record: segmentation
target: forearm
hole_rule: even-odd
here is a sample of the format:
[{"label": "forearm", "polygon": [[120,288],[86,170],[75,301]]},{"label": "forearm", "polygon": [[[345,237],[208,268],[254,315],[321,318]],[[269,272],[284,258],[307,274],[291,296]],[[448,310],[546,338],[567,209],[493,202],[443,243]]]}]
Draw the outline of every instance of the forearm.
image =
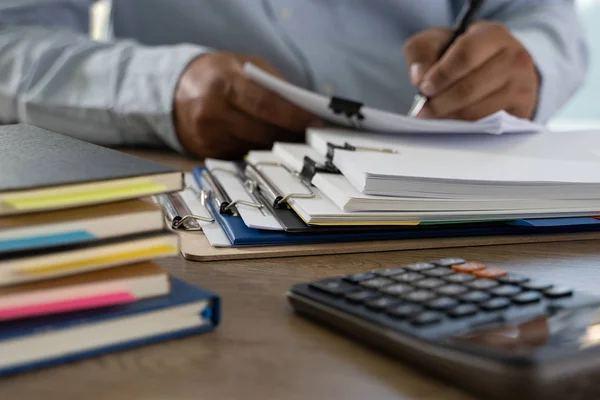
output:
[{"label": "forearm", "polygon": [[174,131],[172,116],[173,94],[180,74],[190,61],[205,50],[201,47],[188,45],[161,47],[145,47],[133,42],[99,43],[91,40],[86,35],[58,28],[27,26],[8,26],[0,27],[0,122],[23,122],[59,132],[84,140],[105,145],[167,145],[178,150],[182,150]]},{"label": "forearm", "polygon": [[586,43],[573,1],[525,0],[523,1],[513,1],[511,5],[503,7],[489,15],[490,18],[499,20],[505,24],[516,38],[520,40],[533,57],[540,75],[541,83],[535,119],[543,123],[547,121],[566,103],[583,82],[587,70],[588,58]]}]

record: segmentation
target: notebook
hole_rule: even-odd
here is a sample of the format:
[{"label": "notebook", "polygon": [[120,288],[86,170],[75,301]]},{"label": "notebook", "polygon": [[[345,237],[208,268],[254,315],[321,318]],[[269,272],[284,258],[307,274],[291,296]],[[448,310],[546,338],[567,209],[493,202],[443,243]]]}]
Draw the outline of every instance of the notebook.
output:
[{"label": "notebook", "polygon": [[183,188],[183,173],[156,163],[32,126],[20,124],[0,127],[0,203],[0,215],[20,214],[38,211],[62,209],[142,197],[161,193],[178,191]]},{"label": "notebook", "polygon": [[165,228],[164,216],[161,208],[150,202],[139,200],[130,200],[121,202],[42,213],[7,216],[0,219],[0,255],[10,252],[37,249],[50,249],[54,247],[107,239],[111,238],[161,230]]},{"label": "notebook", "polygon": [[169,232],[160,232],[113,239],[78,245],[71,245],[58,248],[51,252],[39,252],[31,251],[15,252],[0,258],[0,287],[17,284],[78,274],[170,256],[178,255],[178,238],[176,234]]},{"label": "notebook", "polygon": [[0,323],[9,320],[42,316],[117,305],[135,302],[148,298],[166,295],[170,292],[170,282],[168,273],[153,262],[134,264],[72,276],[31,283],[0,288]]},{"label": "notebook", "polygon": [[429,120],[417,119],[381,110],[374,109],[361,104],[357,99],[328,98],[318,94],[293,85],[280,79],[250,63],[245,63],[244,71],[248,78],[268,89],[276,93],[283,98],[325,120],[339,125],[379,132],[389,132],[399,134],[410,134],[421,133],[486,135],[492,134],[538,132],[544,131],[543,127],[528,120],[517,118],[503,111],[498,112],[481,120],[474,122],[451,120]]},{"label": "notebook", "polygon": [[220,319],[220,300],[218,295],[172,277],[171,295],[143,300],[138,302],[93,310],[80,311],[49,317],[34,318],[3,323],[0,333],[0,375],[6,375],[58,364],[181,337],[213,330],[218,326]]}]

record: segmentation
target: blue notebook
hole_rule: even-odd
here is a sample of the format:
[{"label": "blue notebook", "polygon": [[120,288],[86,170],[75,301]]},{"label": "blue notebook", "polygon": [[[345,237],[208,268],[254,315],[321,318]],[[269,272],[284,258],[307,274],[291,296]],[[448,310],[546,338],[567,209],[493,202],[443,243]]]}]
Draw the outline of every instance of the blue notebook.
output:
[{"label": "blue notebook", "polygon": [[6,375],[94,356],[212,330],[220,323],[220,300],[218,295],[172,277],[171,294],[130,304],[64,314],[58,316],[35,318],[2,323],[0,329],[0,375]]},{"label": "blue notebook", "polygon": [[[318,228],[309,232],[289,232],[253,229],[246,226],[241,217],[220,214],[216,205],[209,199],[207,204],[211,212],[233,246],[261,246],[349,242],[391,240],[421,239],[436,238],[506,235],[549,234],[600,231],[600,221],[590,222],[594,218],[563,218],[551,219],[546,219],[545,223],[538,224],[533,220],[521,220],[517,223],[502,221],[491,222],[461,223],[454,224],[450,223],[413,226],[391,226],[381,230],[336,232],[335,234],[325,231],[319,232]],[[204,168],[200,167],[193,170],[196,181],[201,188],[202,184],[200,177]]]}]

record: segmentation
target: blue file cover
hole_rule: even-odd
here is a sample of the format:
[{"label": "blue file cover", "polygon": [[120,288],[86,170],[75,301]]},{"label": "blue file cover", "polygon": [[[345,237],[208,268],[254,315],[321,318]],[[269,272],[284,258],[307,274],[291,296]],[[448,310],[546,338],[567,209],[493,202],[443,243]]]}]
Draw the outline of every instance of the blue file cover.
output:
[{"label": "blue file cover", "polygon": [[[213,330],[218,326],[220,319],[220,297],[215,294],[175,278],[171,278],[171,293],[165,296],[148,299],[133,303],[92,310],[80,311],[53,316],[3,322],[0,329],[0,375],[6,375],[63,363],[107,353]],[[72,343],[80,349],[65,349],[59,354],[41,354],[37,357],[33,354],[23,357],[23,352],[29,352],[26,339],[43,341],[45,335],[64,334],[64,338],[54,337],[51,343]],[[104,325],[120,321],[131,324],[117,331],[128,333],[126,339],[111,338],[112,332],[100,331]],[[172,318],[186,306],[194,307],[196,304],[201,311],[196,315],[185,315],[186,321],[174,323]],[[154,325],[160,325],[159,330],[152,332],[144,331],[136,317],[145,317],[154,318]],[[104,345],[88,345],[85,349],[85,340],[94,336],[103,338]],[[77,333],[77,328],[89,328],[86,332],[81,334],[80,340],[71,336]]]},{"label": "blue file cover", "polygon": [[[499,235],[550,234],[595,231],[600,231],[600,221],[595,224],[589,222],[590,218],[584,218],[584,223],[570,223],[569,220],[583,220],[578,218],[558,218],[555,224],[547,223],[539,225],[527,221],[517,224],[505,221],[469,223],[450,223],[413,226],[393,226],[380,230],[353,231],[332,233],[327,231],[319,232],[318,226],[314,231],[304,232],[294,232],[274,231],[253,229],[246,226],[241,218],[237,216],[220,214],[214,202],[210,198],[207,202],[211,212],[224,231],[233,246],[261,246],[328,243],[391,240],[422,239],[452,237],[490,236]],[[197,184],[202,187],[201,177],[204,167],[198,167],[193,171]]]}]

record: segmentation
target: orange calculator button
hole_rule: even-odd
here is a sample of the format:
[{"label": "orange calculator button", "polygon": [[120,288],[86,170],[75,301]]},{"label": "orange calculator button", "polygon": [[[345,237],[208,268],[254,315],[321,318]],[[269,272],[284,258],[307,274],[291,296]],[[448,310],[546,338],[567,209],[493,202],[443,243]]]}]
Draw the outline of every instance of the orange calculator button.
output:
[{"label": "orange calculator button", "polygon": [[486,265],[481,263],[475,262],[468,262],[466,263],[454,265],[451,267],[454,271],[464,273],[472,273],[476,271],[485,269]]},{"label": "orange calculator button", "polygon": [[473,274],[474,275],[479,278],[495,279],[503,276],[507,274],[506,270],[499,269],[501,268],[490,267],[485,269],[474,271]]}]

